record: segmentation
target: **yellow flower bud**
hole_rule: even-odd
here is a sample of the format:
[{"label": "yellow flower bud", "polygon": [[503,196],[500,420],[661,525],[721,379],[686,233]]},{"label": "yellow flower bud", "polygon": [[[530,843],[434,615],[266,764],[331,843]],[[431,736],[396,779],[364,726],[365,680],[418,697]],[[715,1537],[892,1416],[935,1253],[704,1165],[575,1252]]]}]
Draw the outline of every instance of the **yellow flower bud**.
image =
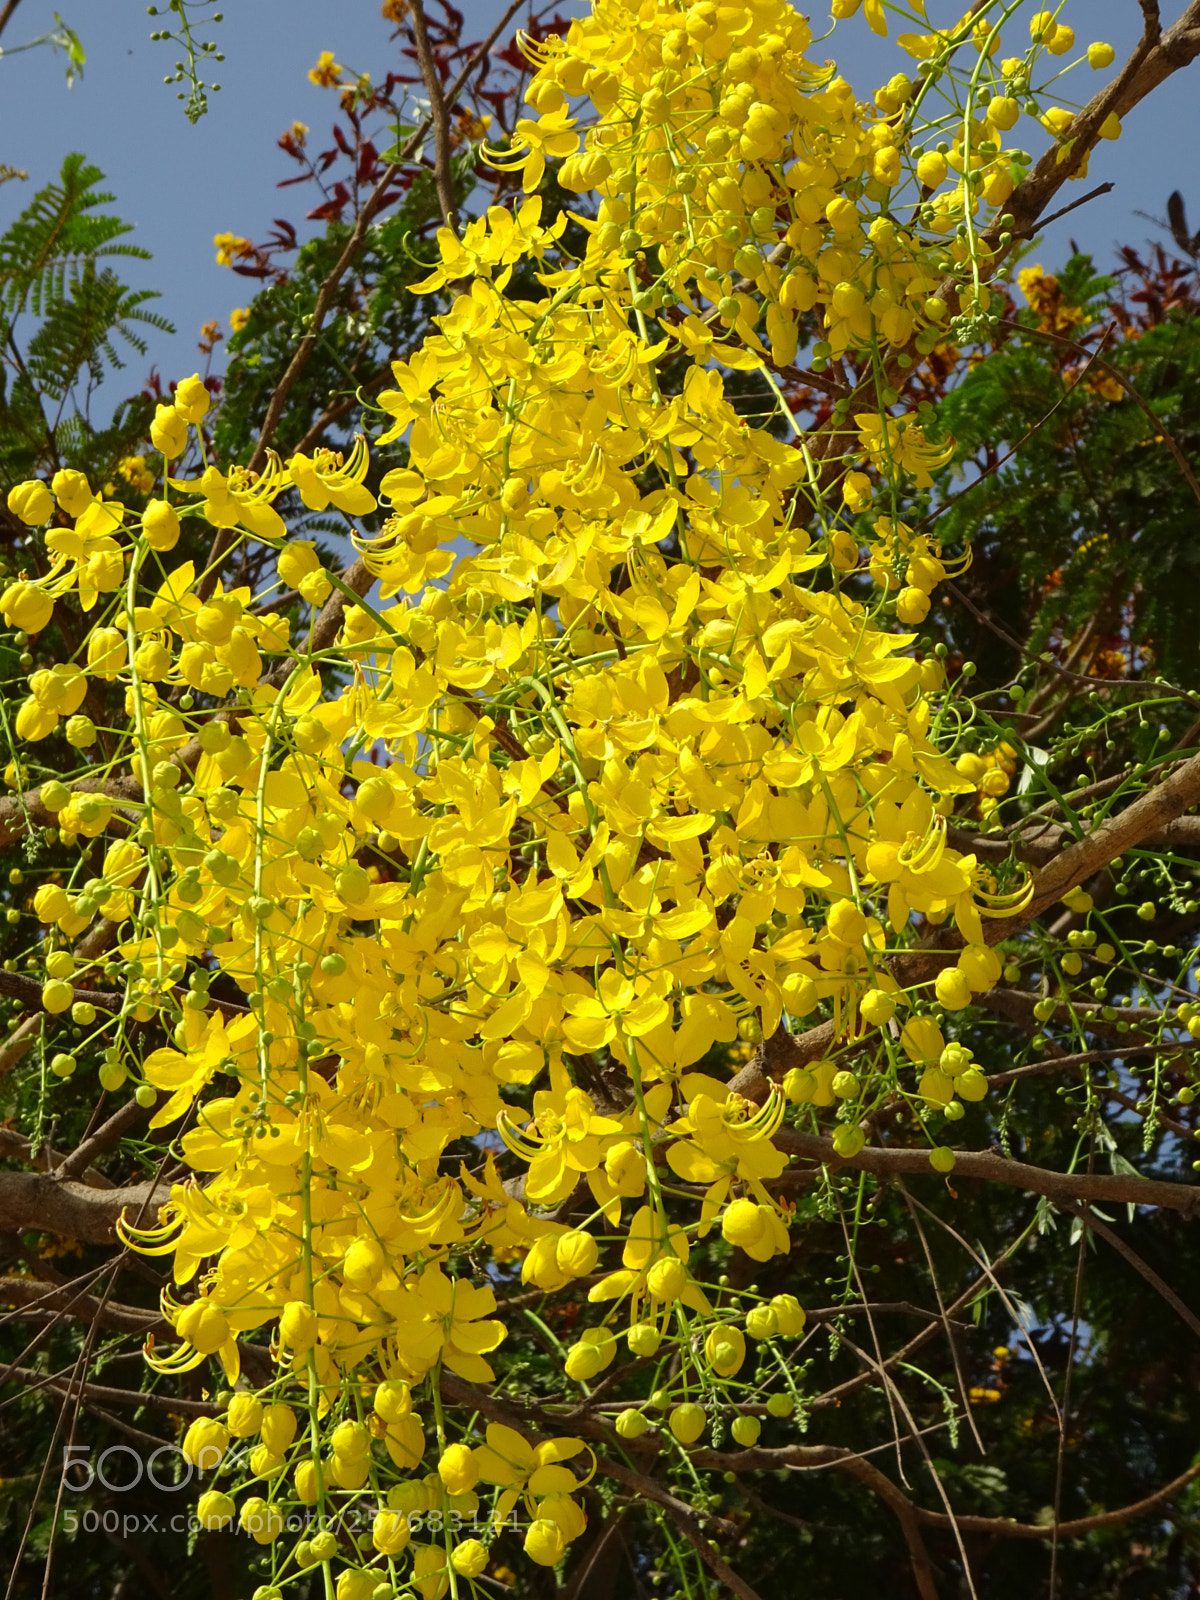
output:
[{"label": "yellow flower bud", "polygon": [[706,1413],[702,1407],[693,1403],[685,1403],[674,1408],[670,1414],[669,1425],[671,1432],[680,1443],[687,1445],[695,1443],[703,1434],[707,1421]]},{"label": "yellow flower bud", "polygon": [[275,1541],[283,1530],[284,1520],[279,1509],[262,1498],[254,1495],[243,1504],[238,1523],[243,1531],[249,1533],[257,1543],[266,1545]]},{"label": "yellow flower bud", "polygon": [[896,603],[896,615],[898,620],[905,625],[918,625],[925,620],[931,608],[930,596],[920,589],[912,586],[906,586],[900,590]]},{"label": "yellow flower bud", "polygon": [[174,405],[159,404],[156,409],[155,417],[150,427],[151,440],[156,450],[169,460],[182,455],[187,443],[187,421]]},{"label": "yellow flower bud", "polygon": [[250,1470],[256,1477],[270,1477],[278,1475],[283,1469],[284,1465],[283,1457],[273,1453],[265,1445],[260,1443],[250,1452]]},{"label": "yellow flower bud", "polygon": [[8,586],[0,596],[0,611],[8,625],[31,634],[39,633],[48,623],[53,613],[54,600],[33,584],[21,580]]},{"label": "yellow flower bud", "polygon": [[26,480],[14,486],[9,492],[7,499],[8,510],[27,526],[39,526],[49,521],[54,512],[54,501],[49,490],[40,480]]},{"label": "yellow flower bud", "polygon": [[386,1556],[393,1556],[402,1552],[409,1542],[410,1531],[407,1513],[388,1509],[380,1511],[376,1514],[372,1528],[372,1544],[377,1551]]},{"label": "yellow flower bud", "polygon": [[94,675],[106,679],[114,679],[124,668],[129,655],[125,636],[114,627],[102,627],[93,630],[88,640],[87,663]]},{"label": "yellow flower bud", "polygon": [[176,1318],[175,1329],[181,1338],[203,1354],[214,1354],[231,1336],[229,1323],[222,1309],[207,1299],[199,1299],[183,1309]]},{"label": "yellow flower bud", "polygon": [[290,1301],[286,1305],[280,1318],[279,1329],[281,1345],[299,1357],[303,1355],[316,1343],[318,1327],[317,1312],[304,1302]]},{"label": "yellow flower bud", "polygon": [[615,1424],[618,1435],[622,1438],[631,1440],[640,1437],[646,1430],[648,1423],[643,1413],[635,1408],[629,1407],[619,1414]]},{"label": "yellow flower bud", "polygon": [[530,1523],[524,1538],[524,1550],[536,1564],[548,1567],[556,1565],[565,1551],[565,1541],[562,1531],[557,1523],[547,1518],[538,1518]]},{"label": "yellow flower bud", "polygon": [[202,1472],[212,1472],[219,1464],[229,1444],[229,1434],[225,1425],[214,1418],[205,1417],[194,1420],[186,1431],[181,1448],[186,1459]]},{"label": "yellow flower bud", "polygon": [[636,1198],[644,1193],[646,1178],[645,1159],[641,1150],[632,1141],[622,1140],[613,1145],[608,1151],[605,1158],[605,1173],[616,1192],[621,1195]]},{"label": "yellow flower bud", "polygon": [[556,1262],[561,1271],[571,1277],[583,1276],[593,1271],[598,1261],[599,1250],[595,1238],[585,1230],[572,1230],[558,1238],[556,1249]]},{"label": "yellow flower bud", "polygon": [[719,1324],[708,1334],[705,1344],[705,1356],[711,1368],[720,1377],[732,1377],[744,1363],[746,1351],[745,1339],[740,1329],[727,1324]]},{"label": "yellow flower bud", "polygon": [[805,1328],[806,1314],[794,1295],[788,1294],[781,1294],[773,1297],[769,1305],[775,1314],[781,1336],[791,1338],[800,1336]]},{"label": "yellow flower bud", "polygon": [[654,1325],[647,1323],[639,1323],[630,1328],[627,1335],[627,1342],[632,1353],[639,1357],[648,1358],[656,1353],[661,1342],[661,1334]]},{"label": "yellow flower bud", "polygon": [[163,499],[154,499],[149,502],[142,514],[141,523],[143,533],[150,548],[160,552],[167,552],[176,546],[180,535],[180,520],[173,506]]},{"label": "yellow flower bud", "polygon": [[42,1006],[50,1015],[59,1015],[68,1010],[74,1001],[74,991],[71,983],[60,980],[52,980],[43,985],[41,996]]},{"label": "yellow flower bud", "polygon": [[230,1495],[213,1490],[202,1493],[197,1503],[196,1514],[202,1528],[209,1531],[219,1531],[231,1525],[236,1509],[235,1503]]},{"label": "yellow flower bud", "polygon": [[262,1423],[264,1408],[263,1404],[255,1395],[240,1392],[234,1395],[228,1408],[226,1422],[232,1437],[248,1437],[257,1433]]},{"label": "yellow flower bud", "polygon": [[835,1152],[843,1159],[851,1159],[859,1153],[865,1144],[865,1135],[861,1128],[841,1123],[834,1131],[832,1141]]},{"label": "yellow flower bud", "polygon": [[647,1287],[652,1298],[661,1301],[674,1301],[680,1297],[687,1285],[687,1272],[682,1262],[677,1257],[669,1256],[656,1261],[650,1269],[647,1276]]},{"label": "yellow flower bud", "polygon": [[375,1570],[346,1568],[338,1575],[335,1593],[336,1600],[371,1600],[378,1583],[379,1575]]},{"label": "yellow flower bud", "polygon": [[174,396],[174,407],[188,424],[198,424],[207,412],[211,402],[209,393],[202,379],[197,373],[177,384]]},{"label": "yellow flower bud", "polygon": [[893,996],[880,990],[869,990],[862,998],[859,1004],[860,1015],[872,1026],[883,1027],[895,1016],[896,1004]]},{"label": "yellow flower bud", "polygon": [[398,1379],[388,1379],[378,1385],[375,1391],[373,1403],[375,1412],[386,1422],[396,1422],[409,1415],[412,1407],[411,1392],[408,1384]]},{"label": "yellow flower bud", "polygon": [[763,1207],[748,1198],[738,1198],[728,1206],[722,1219],[722,1234],[726,1241],[736,1247],[745,1249],[758,1245],[763,1238],[766,1227],[766,1214]]},{"label": "yellow flower bud", "polygon": [[451,1553],[451,1565],[459,1575],[472,1579],[482,1574],[486,1568],[489,1560],[488,1550],[478,1539],[468,1539],[457,1545]]},{"label": "yellow flower bud", "polygon": [[967,977],[957,968],[945,968],[938,974],[935,984],[935,990],[939,1003],[948,1010],[955,1011],[965,1008],[971,1001],[971,989]]},{"label": "yellow flower bud", "polygon": [[757,1444],[761,1430],[761,1422],[758,1417],[750,1416],[739,1416],[734,1421],[731,1428],[731,1434],[736,1442],[746,1448],[751,1448]]},{"label": "yellow flower bud", "polygon": [[370,1444],[370,1435],[365,1425],[358,1421],[348,1419],[339,1424],[334,1430],[331,1439],[331,1448],[335,1455],[341,1456],[348,1460],[360,1460],[368,1455]]},{"label": "yellow flower bud", "polygon": [[277,569],[280,580],[291,588],[296,588],[304,577],[321,569],[321,563],[313,541],[301,540],[291,540],[280,552],[277,559]]},{"label": "yellow flower bud", "polygon": [[1112,45],[1101,41],[1095,41],[1087,47],[1087,56],[1089,63],[1094,70],[1101,70],[1111,65],[1115,57],[1115,51]]},{"label": "yellow flower bud", "polygon": [[377,1240],[371,1237],[361,1237],[352,1242],[343,1259],[343,1274],[347,1282],[359,1289],[372,1289],[378,1284],[386,1265],[383,1249]]},{"label": "yellow flower bud", "polygon": [[279,1402],[266,1407],[262,1417],[259,1432],[263,1441],[274,1454],[283,1454],[291,1445],[296,1435],[298,1424],[296,1414],[290,1406]]},{"label": "yellow flower bud", "polygon": [[752,1308],[746,1315],[746,1331],[753,1339],[761,1341],[775,1337],[779,1330],[777,1313],[771,1305],[760,1305]]},{"label": "yellow flower bud", "polygon": [[60,508],[70,517],[77,518],[87,509],[95,497],[83,473],[72,469],[60,469],[52,479],[51,488]]},{"label": "yellow flower bud", "polygon": [[567,1376],[578,1382],[587,1382],[612,1363],[615,1353],[615,1340],[610,1330],[598,1328],[589,1328],[584,1331],[580,1339],[568,1352],[564,1366]]},{"label": "yellow flower bud", "polygon": [[438,1474],[448,1493],[452,1495],[464,1494],[470,1491],[478,1480],[479,1473],[474,1454],[470,1447],[457,1442],[446,1447],[438,1462]]}]

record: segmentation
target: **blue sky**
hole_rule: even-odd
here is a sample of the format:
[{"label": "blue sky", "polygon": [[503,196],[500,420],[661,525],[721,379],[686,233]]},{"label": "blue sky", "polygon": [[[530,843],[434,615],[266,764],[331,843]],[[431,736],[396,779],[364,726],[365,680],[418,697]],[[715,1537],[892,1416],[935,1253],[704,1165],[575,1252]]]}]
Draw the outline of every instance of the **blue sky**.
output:
[{"label": "blue sky", "polygon": [[[327,0],[229,0],[227,17],[212,33],[227,59],[212,72],[223,86],[208,115],[194,128],[163,79],[179,53],[172,45],[149,41],[153,27],[143,0],[104,0],[103,7],[74,0],[22,0],[1,42],[8,50],[53,26],[55,5],[81,35],[88,57],[84,79],[67,89],[62,56],[43,49],[0,58],[0,162],[28,170],[30,181],[0,186],[0,228],[59,167],[65,154],[79,149],[104,171],[118,213],[136,225],[135,241],[153,252],[153,262],[129,264],[130,283],[163,291],[156,308],[180,329],[176,340],[154,335],[150,352],[165,379],[183,377],[200,362],[196,342],[201,324],[247,302],[254,286],[215,264],[212,236],[221,230],[263,238],[276,214],[298,220],[306,190],[276,190],[275,184],[295,170],[274,141],[295,118],[311,125],[313,141],[326,139],[336,106],[335,96],[308,83],[306,73],[322,49],[332,49],[345,65],[379,75],[398,58],[376,0],[331,6]],[[1072,236],[1106,267],[1116,242],[1140,243],[1155,232],[1138,210],[1162,216],[1169,191],[1179,187],[1190,206],[1192,228],[1200,228],[1200,183],[1195,182],[1200,76],[1200,63],[1175,76],[1129,118],[1121,141],[1098,150],[1086,185],[1069,185],[1065,200],[1108,178],[1117,190],[1049,228],[1039,256],[1048,267],[1064,258]],[[875,40],[859,16],[813,54],[833,56],[861,93],[908,64],[893,41]],[[1074,23],[1080,43],[1105,37],[1122,53],[1134,42],[1141,17],[1133,0],[1069,0],[1063,16]],[[463,0],[473,36],[483,34],[500,9],[494,0]],[[930,17],[951,22],[961,13],[963,0],[929,0]],[[1071,88],[1083,98],[1104,80],[1084,68]],[[133,355],[125,378],[139,385],[147,365]],[[1175,20],[1183,0],[1162,0],[1163,23]],[[811,12],[816,32],[824,1]]]}]

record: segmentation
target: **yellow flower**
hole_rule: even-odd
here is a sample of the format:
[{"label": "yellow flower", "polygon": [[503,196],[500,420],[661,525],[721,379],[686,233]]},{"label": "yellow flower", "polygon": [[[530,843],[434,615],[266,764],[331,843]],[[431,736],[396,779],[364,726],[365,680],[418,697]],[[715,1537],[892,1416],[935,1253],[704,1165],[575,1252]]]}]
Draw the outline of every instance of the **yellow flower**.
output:
[{"label": "yellow flower", "polygon": [[226,232],[214,235],[213,242],[217,246],[216,263],[223,266],[231,266],[235,259],[244,258],[253,254],[253,247],[249,239]]},{"label": "yellow flower", "polygon": [[357,435],[348,461],[344,465],[341,453],[319,448],[312,458],[298,453],[289,460],[288,469],[304,503],[310,510],[323,511],[330,505],[350,515],[364,516],[377,507],[377,499],[363,484],[369,465],[369,453],[363,435]]},{"label": "yellow flower", "polygon": [[880,472],[899,469],[912,477],[919,488],[932,488],[931,472],[945,465],[953,455],[956,441],[950,437],[941,447],[927,443],[922,426],[912,417],[896,419],[882,414],[861,413],[855,417],[862,447]]},{"label": "yellow flower", "polygon": [[336,61],[332,51],[322,51],[316,65],[307,74],[310,81],[320,87],[336,86],[341,80],[343,69]]},{"label": "yellow flower", "polygon": [[533,1119],[525,1128],[517,1132],[506,1109],[496,1124],[507,1146],[530,1163],[525,1186],[530,1199],[552,1205],[565,1198],[582,1174],[593,1172],[602,1162],[606,1144],[623,1133],[621,1122],[598,1114],[588,1093],[563,1082],[553,1090],[536,1092],[533,1101]]},{"label": "yellow flower", "polygon": [[224,475],[215,465],[207,467],[199,479],[183,481],[171,480],[172,486],[186,493],[203,496],[203,510],[207,521],[213,526],[225,528],[242,527],[260,539],[274,541],[286,537],[286,527],[271,503],[286,486],[287,478],[276,453],[268,451],[268,466],[262,475],[250,473],[246,468],[235,465]]}]

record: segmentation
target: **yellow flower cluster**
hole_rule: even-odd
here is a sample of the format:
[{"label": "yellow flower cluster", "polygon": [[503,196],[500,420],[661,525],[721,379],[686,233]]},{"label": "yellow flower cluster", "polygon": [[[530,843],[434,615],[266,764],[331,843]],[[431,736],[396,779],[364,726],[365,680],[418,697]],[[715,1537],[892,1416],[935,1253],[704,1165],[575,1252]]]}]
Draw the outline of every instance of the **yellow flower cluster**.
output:
[{"label": "yellow flower cluster", "polygon": [[[872,108],[808,58],[808,24],[780,0],[723,6],[599,0],[564,40],[528,47],[537,65],[512,150],[491,159],[522,169],[528,198],[439,235],[440,261],[421,290],[456,285],[454,302],[377,401],[387,421],[373,447],[406,446],[378,486],[387,520],[354,536],[378,595],[356,600],[277,507],[372,516],[368,442],[247,470],[203,458],[204,383],[185,379],[150,428],[165,465],[161,493],[136,515],[70,470],[14,489],[9,510],[45,535],[51,569],[0,594],[5,623],[34,634],[69,597],[97,615],[81,657],[34,674],[16,733],[88,748],[96,732],[81,710],[92,681],[122,685],[128,721],[106,766],[142,797],[59,786],[64,836],[114,836],[97,880],[39,891],[37,914],[69,938],[99,910],[118,923],[129,996],[113,1037],[122,1052],[126,1019],[164,1025],[169,1042],[128,1063],[160,1097],[152,1127],[176,1127],[193,1180],[175,1185],[159,1226],[124,1236],[169,1256],[192,1301],[163,1301],[180,1347],[153,1360],[168,1372],[217,1356],[238,1381],[240,1336],[269,1326],[279,1375],[263,1404],[239,1390],[223,1422],[196,1423],[186,1449],[219,1462],[231,1437],[260,1436],[242,1526],[273,1545],[285,1501],[370,1493],[380,1509],[363,1565],[410,1551],[410,1511],[468,1506],[490,1484],[496,1517],[525,1502],[530,1558],[551,1566],[583,1528],[579,1439],[530,1442],[495,1424],[482,1445],[446,1441],[438,1377],[486,1384],[505,1331],[491,1282],[463,1264],[521,1257],[523,1281],[549,1293],[583,1277],[600,1316],[564,1357],[567,1376],[584,1386],[614,1361],[619,1322],[639,1357],[678,1337],[682,1397],[669,1426],[687,1444],[707,1426],[693,1395],[734,1383],[750,1339],[796,1338],[804,1313],[790,1296],[742,1311],[718,1304],[689,1263],[712,1230],[759,1262],[788,1250],[789,1208],[770,1187],[785,1165],[774,1139],[788,1105],[837,1109],[838,1152],[861,1147],[860,1117],[884,1092],[958,1110],[987,1092],[983,1075],[931,1012],[961,1010],[1000,976],[981,918],[1020,903],[948,842],[946,819],[958,795],[995,792],[1002,764],[953,762],[938,731],[942,670],[908,652],[947,566],[937,544],[889,515],[877,518],[865,565],[844,517],[871,504],[874,474],[922,487],[952,449],[886,403],[850,418],[837,489],[816,467],[804,437],[749,425],[718,370],[787,368],[816,315],[829,354],[879,355],[944,317],[932,247],[890,212],[905,184],[941,185],[910,148],[917,86],[894,78]],[[338,639],[318,652],[247,588],[206,588],[171,555],[189,519],[275,549],[277,583],[313,606],[347,599]],[[724,1046],[821,1015],[834,1024],[828,1056],[755,1106],[717,1076]],[[991,118],[971,121],[942,164],[960,177],[924,214],[936,234],[1002,205],[1012,182]],[[549,157],[564,187],[601,197],[582,260],[569,257],[535,190]],[[925,923],[953,919],[962,945],[935,979],[905,989],[890,968]],[[480,1570],[475,1540],[411,1548],[417,1586]],[[436,1472],[412,1401],[425,1381],[439,1420]],[[582,141],[568,103],[585,95],[597,112]],[[540,292],[510,290],[516,265],[529,263]],[[501,1181],[502,1150],[524,1163],[523,1182]],[[214,1494],[212,1526],[233,1518],[231,1497]],[[71,1005],[74,969],[47,971]],[[172,475],[190,449],[201,461],[195,477]],[[964,233],[949,258],[970,266]]]}]

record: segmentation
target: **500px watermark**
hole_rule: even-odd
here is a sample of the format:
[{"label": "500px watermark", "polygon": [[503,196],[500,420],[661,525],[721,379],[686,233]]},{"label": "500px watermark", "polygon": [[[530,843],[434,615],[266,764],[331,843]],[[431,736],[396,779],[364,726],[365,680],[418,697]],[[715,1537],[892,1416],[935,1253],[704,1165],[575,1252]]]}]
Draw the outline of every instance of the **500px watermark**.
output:
[{"label": "500px watermark", "polygon": [[61,1527],[66,1534],[101,1532],[118,1535],[125,1540],[137,1534],[197,1532],[202,1531],[203,1525],[194,1512],[164,1513],[141,1513],[119,1512],[112,1508],[104,1510],[90,1509],[81,1511],[73,1507],[65,1507],[61,1515]]},{"label": "500px watermark", "polygon": [[198,1468],[177,1444],[163,1444],[146,1457],[129,1445],[116,1443],[107,1447],[97,1455],[86,1445],[68,1445],[63,1448],[62,1481],[68,1492],[83,1493],[97,1485],[111,1493],[129,1492],[146,1482],[152,1487],[166,1493],[177,1493],[189,1487],[197,1470],[212,1470],[222,1459],[221,1453],[213,1449],[211,1462],[200,1461]]}]

